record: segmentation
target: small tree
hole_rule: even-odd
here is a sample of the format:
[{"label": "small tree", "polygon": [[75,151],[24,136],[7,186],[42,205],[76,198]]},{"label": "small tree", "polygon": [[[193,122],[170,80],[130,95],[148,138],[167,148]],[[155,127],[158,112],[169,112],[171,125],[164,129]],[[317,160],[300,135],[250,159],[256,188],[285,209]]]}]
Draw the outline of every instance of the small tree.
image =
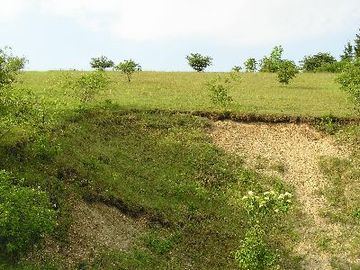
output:
[{"label": "small tree", "polygon": [[343,70],[343,72],[338,76],[336,80],[340,83],[342,89],[346,91],[351,94],[354,98],[356,102],[356,103],[360,105],[360,58],[358,58],[354,61],[348,63]]},{"label": "small tree", "polygon": [[309,56],[305,56],[303,60],[301,61],[302,69],[303,70],[309,72],[315,72],[324,65],[329,64],[333,64],[337,62],[337,60],[332,55],[328,53],[323,53],[321,52],[314,55]]},{"label": "small tree", "polygon": [[92,68],[103,71],[108,68],[110,68],[114,66],[114,62],[106,57],[107,56],[100,56],[102,57],[92,58],[90,64]]},{"label": "small tree", "polygon": [[186,56],[187,61],[188,59],[188,64],[195,70],[198,72],[202,72],[203,71],[212,64],[212,58],[208,56],[204,56],[198,53],[191,53],[190,55]]},{"label": "small tree", "polygon": [[131,80],[133,73],[138,72],[142,70],[140,65],[131,59],[129,60],[125,60],[114,67],[115,70],[120,71],[125,74],[126,74],[128,81],[129,82],[131,82]]},{"label": "small tree", "polygon": [[247,59],[244,63],[246,71],[247,72],[255,72],[257,69],[257,62],[255,58],[250,58],[248,59]]},{"label": "small tree", "polygon": [[354,48],[350,42],[348,42],[344,48],[344,50],[343,55],[340,56],[342,61],[352,61],[354,57]]},{"label": "small tree", "polygon": [[235,65],[232,69],[233,72],[241,72],[242,68],[241,67],[236,65],[236,67]]},{"label": "small tree", "polygon": [[107,87],[109,83],[109,80],[106,74],[106,73],[99,71],[93,71],[95,72],[85,73],[78,79],[71,84],[72,88],[79,92],[80,96],[80,99],[82,103],[86,103],[92,101],[94,98],[99,92]]},{"label": "small tree", "polygon": [[283,51],[284,51],[282,46],[280,45],[274,47],[270,55],[271,56],[266,56],[261,60],[260,67],[260,71],[263,72],[277,72],[278,69],[281,62]]},{"label": "small tree", "polygon": [[[356,34],[356,37],[354,41],[355,45],[354,46],[354,55],[356,58],[360,58],[360,33],[358,34]],[[360,32],[360,28],[359,31]]]},{"label": "small tree", "polygon": [[279,66],[277,73],[279,82],[283,84],[289,84],[290,80],[296,77],[296,74],[299,72],[297,67],[293,61],[287,60],[282,60]]},{"label": "small tree", "polygon": [[5,47],[4,49],[0,49],[0,89],[3,87],[7,86],[14,82],[17,74],[24,68],[26,61],[27,60],[23,57],[12,56],[11,49],[10,47]]}]

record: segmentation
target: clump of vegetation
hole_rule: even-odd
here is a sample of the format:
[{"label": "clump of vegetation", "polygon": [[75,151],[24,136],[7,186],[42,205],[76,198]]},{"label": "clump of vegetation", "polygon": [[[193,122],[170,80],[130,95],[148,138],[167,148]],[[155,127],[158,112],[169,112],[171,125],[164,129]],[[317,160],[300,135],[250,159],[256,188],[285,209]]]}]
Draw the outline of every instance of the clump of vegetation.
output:
[{"label": "clump of vegetation", "polygon": [[316,55],[305,56],[303,60],[301,61],[302,69],[303,71],[308,72],[315,72],[320,70],[318,69],[324,68],[325,65],[329,66],[334,65],[337,61],[334,56],[328,53],[318,52],[320,53],[314,54]]},{"label": "clump of vegetation", "polygon": [[282,60],[277,71],[278,81],[283,84],[287,85],[293,78],[295,78],[299,71],[296,65],[293,61],[287,60]]},{"label": "clump of vegetation", "polygon": [[27,251],[46,234],[51,232],[55,225],[55,212],[50,206],[50,202],[47,194],[39,189],[25,187],[20,185],[21,181],[18,181],[5,171],[0,171],[0,254],[1,254],[13,260],[23,253]]},{"label": "clump of vegetation", "polygon": [[114,67],[115,70],[120,71],[126,75],[129,83],[130,82],[131,82],[132,77],[135,72],[138,72],[142,70],[141,66],[137,63],[131,59],[130,60],[126,60],[120,63]]},{"label": "clump of vegetation", "polygon": [[338,76],[336,80],[340,83],[342,89],[346,91],[352,95],[356,103],[360,105],[360,58],[358,58],[354,61],[348,63],[345,67],[342,73]]},{"label": "clump of vegetation", "polygon": [[238,65],[234,66],[232,69],[232,72],[241,72],[242,69],[241,66],[236,66]]},{"label": "clump of vegetation", "polygon": [[101,71],[96,71],[94,72],[86,73],[84,74],[78,79],[74,82],[73,83],[72,88],[76,90],[77,91],[79,91],[80,95],[81,102],[86,103],[93,100],[96,95],[102,90],[106,88],[110,82],[109,79],[105,73]]},{"label": "clump of vegetation", "polygon": [[5,49],[0,49],[0,88],[7,86],[13,83],[14,82],[16,77],[20,71],[24,68],[26,62],[26,58],[22,57],[13,56],[11,52],[11,48],[7,47],[3,48]]},{"label": "clump of vegetation", "polygon": [[248,72],[255,72],[257,69],[257,62],[255,58],[248,58],[244,63],[244,65],[247,73]]},{"label": "clump of vegetation", "polygon": [[91,67],[98,70],[103,71],[108,68],[112,68],[114,66],[114,62],[106,57],[107,56],[100,56],[102,57],[92,58],[90,63]]},{"label": "clump of vegetation", "polygon": [[261,61],[260,66],[260,71],[263,72],[269,72],[273,73],[277,72],[281,64],[283,51],[284,51],[283,47],[281,45],[279,46],[275,46],[271,52],[269,56],[265,56]]},{"label": "clump of vegetation", "polygon": [[230,91],[233,87],[235,82],[239,80],[240,78],[236,71],[229,74],[231,75],[226,76],[222,76],[218,75],[215,79],[210,80],[207,84],[210,94],[210,98],[213,104],[218,105],[219,105],[224,108],[230,105],[230,104],[233,100],[233,99],[230,95]]},{"label": "clump of vegetation", "polygon": [[186,58],[188,61],[188,63],[195,71],[200,72],[204,71],[206,68],[212,65],[212,61],[213,59],[209,56],[204,56],[198,53],[191,53],[190,55],[186,56]]},{"label": "clump of vegetation", "polygon": [[276,260],[277,262],[277,255],[266,245],[265,238],[268,232],[269,224],[273,219],[281,214],[287,213],[290,208],[292,201],[292,196],[289,192],[281,193],[272,191],[257,195],[250,190],[247,195],[242,198],[243,205],[248,215],[249,224],[249,228],[246,233],[245,237],[235,255],[235,259],[238,265],[242,269],[252,270],[271,269],[276,269],[277,267]]}]

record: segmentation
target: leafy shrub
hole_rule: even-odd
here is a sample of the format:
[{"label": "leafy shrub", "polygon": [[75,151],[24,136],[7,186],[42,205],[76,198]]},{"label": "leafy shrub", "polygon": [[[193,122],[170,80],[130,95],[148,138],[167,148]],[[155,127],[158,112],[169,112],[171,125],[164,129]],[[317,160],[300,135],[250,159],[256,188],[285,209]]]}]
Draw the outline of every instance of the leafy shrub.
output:
[{"label": "leafy shrub", "polygon": [[276,256],[267,246],[264,241],[265,231],[258,225],[251,228],[247,231],[244,239],[235,254],[235,259],[240,269],[249,270],[263,270],[275,268],[276,264]]},{"label": "leafy shrub", "polygon": [[212,58],[208,56],[204,56],[198,53],[191,53],[190,55],[186,56],[186,58],[188,61],[188,63],[195,71],[200,72],[204,71],[205,69],[211,65],[212,65]]},{"label": "leafy shrub", "polygon": [[250,58],[248,59],[247,59],[244,63],[246,71],[247,72],[255,72],[257,69],[257,62],[255,58]]},{"label": "leafy shrub", "polygon": [[137,63],[131,59],[130,60],[126,60],[120,63],[116,66],[115,65],[114,69],[120,71],[125,74],[126,74],[128,81],[130,83],[133,73],[140,71],[141,71],[141,66]]},{"label": "leafy shrub", "polygon": [[209,89],[211,101],[216,105],[219,105],[223,107],[227,107],[233,100],[229,93],[232,88],[235,81],[239,79],[235,72],[234,73],[230,73],[230,76],[227,76],[223,77],[219,75],[214,79],[209,81],[207,84],[208,89]]},{"label": "leafy shrub", "polygon": [[284,51],[282,46],[281,45],[279,46],[275,46],[272,51],[270,55],[271,56],[266,56],[261,60],[260,67],[260,71],[263,72],[271,72],[273,73],[278,71],[280,64],[281,64],[283,51]]},{"label": "leafy shrub", "polygon": [[22,57],[13,56],[11,52],[11,48],[7,47],[3,48],[5,49],[0,49],[0,88],[1,88],[10,84],[15,81],[16,75],[24,68],[26,61],[26,59]]},{"label": "leafy shrub", "polygon": [[235,66],[232,68],[232,72],[241,72],[242,68],[239,66]]},{"label": "leafy shrub", "polygon": [[110,81],[109,80],[105,72],[100,71],[96,71],[94,72],[86,73],[84,74],[77,80],[73,83],[72,87],[76,90],[80,92],[80,98],[83,103],[88,102],[94,99],[94,98],[99,92],[107,87]]},{"label": "leafy shrub", "polygon": [[297,67],[293,61],[287,60],[282,60],[277,71],[278,79],[279,82],[283,84],[289,84],[290,80],[294,78],[298,72],[299,72]]},{"label": "leafy shrub", "polygon": [[347,64],[344,68],[342,73],[336,78],[337,82],[339,82],[341,86],[341,88],[352,95],[356,103],[360,105],[360,58],[359,58],[355,60],[355,61],[347,63]]},{"label": "leafy shrub", "polygon": [[329,64],[333,64],[338,61],[333,56],[328,53],[324,53],[320,52],[320,53],[313,55],[309,56],[305,56],[303,60],[301,62],[302,70],[308,72],[315,72],[319,69],[324,65]]},{"label": "leafy shrub", "polygon": [[338,73],[342,72],[342,71],[345,67],[348,64],[349,60],[345,60],[341,61],[337,61],[333,63],[325,63],[323,64],[319,67],[315,69],[315,72],[325,72],[334,73]]},{"label": "leafy shrub", "polygon": [[92,58],[90,64],[92,68],[103,71],[107,68],[110,68],[114,66],[114,62],[106,57],[107,56],[100,56],[102,57]]},{"label": "leafy shrub", "polygon": [[12,259],[27,251],[47,233],[51,232],[55,225],[55,212],[50,207],[50,203],[47,194],[39,189],[35,189],[18,185],[15,179],[8,173],[0,170],[0,253]]}]

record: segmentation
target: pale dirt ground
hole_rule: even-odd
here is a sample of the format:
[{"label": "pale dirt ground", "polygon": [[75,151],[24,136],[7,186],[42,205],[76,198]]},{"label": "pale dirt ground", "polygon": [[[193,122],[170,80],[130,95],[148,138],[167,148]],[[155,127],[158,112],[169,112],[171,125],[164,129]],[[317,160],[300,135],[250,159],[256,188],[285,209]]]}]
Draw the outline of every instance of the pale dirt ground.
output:
[{"label": "pale dirt ground", "polygon": [[[339,238],[342,230],[339,225],[330,223],[327,219],[321,216],[321,212],[327,203],[326,199],[321,195],[321,191],[326,187],[326,180],[320,170],[318,164],[321,156],[336,157],[347,157],[346,148],[338,146],[332,137],[321,133],[306,124],[252,124],[227,121],[214,123],[210,134],[215,144],[229,152],[236,154],[244,158],[245,165],[262,173],[280,176],[295,189],[295,195],[307,219],[306,226],[299,229],[300,241],[295,250],[296,254],[304,257],[303,268],[311,270],[319,269],[323,270],[332,269],[330,263],[331,255],[320,249],[316,241],[321,237]],[[284,169],[280,174],[274,168],[280,166]],[[346,250],[340,256],[347,258]],[[267,164],[259,166],[259,161]]]}]

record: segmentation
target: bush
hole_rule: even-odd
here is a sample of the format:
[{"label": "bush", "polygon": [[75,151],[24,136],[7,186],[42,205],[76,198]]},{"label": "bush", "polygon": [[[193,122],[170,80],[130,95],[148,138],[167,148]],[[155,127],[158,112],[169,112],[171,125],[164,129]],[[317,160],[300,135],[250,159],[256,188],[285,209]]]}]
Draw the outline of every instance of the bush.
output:
[{"label": "bush", "polygon": [[299,72],[297,67],[293,61],[287,60],[282,60],[277,71],[278,79],[279,82],[283,84],[289,84],[290,80],[296,77],[296,74]]},{"label": "bush", "polygon": [[246,71],[247,72],[255,72],[257,69],[257,62],[255,58],[250,58],[248,59],[247,59],[244,63]]},{"label": "bush", "polygon": [[280,64],[281,64],[283,51],[284,51],[281,45],[279,46],[275,46],[272,51],[270,55],[271,56],[266,56],[261,60],[260,67],[260,71],[263,72],[271,72],[273,73],[278,71]]},{"label": "bush", "polygon": [[96,71],[94,72],[86,73],[82,75],[79,79],[74,82],[72,86],[75,90],[80,91],[80,98],[83,103],[88,102],[94,99],[94,98],[100,91],[101,90],[107,87],[110,81],[105,73],[101,71]]},{"label": "bush", "polygon": [[198,72],[202,72],[203,71],[212,64],[212,58],[208,56],[202,56],[201,54],[197,53],[191,53],[190,55],[186,56],[187,61],[188,59],[188,64],[195,70]]},{"label": "bush", "polygon": [[100,56],[102,57],[92,58],[90,64],[92,68],[103,71],[107,68],[110,68],[114,66],[114,62],[106,57],[104,56]]},{"label": "bush", "polygon": [[14,82],[17,74],[24,68],[26,61],[26,59],[22,57],[13,56],[11,52],[11,48],[7,47],[3,48],[5,49],[0,49],[0,88],[7,86]]},{"label": "bush", "polygon": [[131,80],[133,73],[140,71],[141,71],[141,66],[137,63],[131,59],[130,60],[126,60],[120,63],[116,66],[115,65],[114,69],[120,71],[125,74],[126,74],[128,81],[129,82],[131,82]]},{"label": "bush", "polygon": [[353,97],[356,103],[360,105],[360,58],[359,58],[355,60],[355,61],[347,63],[342,72],[336,79],[340,84],[342,89],[351,94]]},{"label": "bush", "polygon": [[237,79],[238,81],[238,74],[237,76],[235,72],[230,74],[232,75],[224,77],[220,76],[220,75],[216,78],[208,82],[207,85],[208,89],[209,89],[211,101],[216,105],[219,105],[223,107],[227,107],[233,100],[229,93],[229,92],[233,86],[233,84]]},{"label": "bush", "polygon": [[276,264],[276,256],[267,246],[264,241],[265,231],[259,226],[254,226],[247,231],[244,239],[235,254],[235,259],[240,269],[249,270],[263,270],[275,268]]},{"label": "bush", "polygon": [[324,65],[329,64],[333,64],[338,61],[333,56],[328,53],[324,53],[320,52],[320,53],[310,56],[305,56],[303,60],[301,62],[302,70],[308,72],[315,72],[319,69]]},{"label": "bush", "polygon": [[315,72],[325,72],[334,73],[338,73],[342,72],[342,71],[350,60],[344,60],[340,61],[337,61],[333,63],[327,63],[323,64],[319,67],[315,69]]},{"label": "bush", "polygon": [[239,66],[235,66],[232,68],[232,72],[241,72],[242,68]]},{"label": "bush", "polygon": [[50,208],[50,202],[46,193],[41,190],[22,186],[17,183],[16,179],[12,178],[10,174],[4,171],[0,171],[0,253],[11,259],[16,259],[18,256],[27,251],[47,233],[51,232],[55,225],[55,211]]}]

